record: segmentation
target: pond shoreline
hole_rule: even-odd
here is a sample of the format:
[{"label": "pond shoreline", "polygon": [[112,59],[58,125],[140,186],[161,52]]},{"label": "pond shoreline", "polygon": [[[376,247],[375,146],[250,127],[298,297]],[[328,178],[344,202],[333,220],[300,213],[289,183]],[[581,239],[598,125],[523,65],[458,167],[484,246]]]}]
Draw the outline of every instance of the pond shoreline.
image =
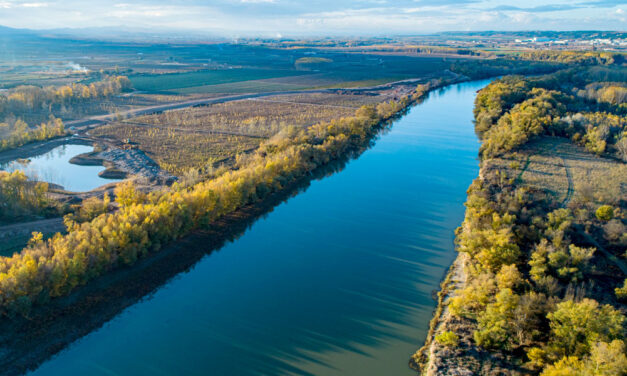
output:
[{"label": "pond shoreline", "polygon": [[[105,150],[87,152],[75,155],[69,159],[68,163],[77,166],[96,166],[105,168],[96,174],[101,178],[115,180],[111,182],[103,181],[101,185],[85,191],[76,191],[57,183],[41,179],[49,184],[53,193],[77,198],[86,194],[106,190],[113,184],[133,176],[144,178],[149,186],[161,186],[171,184],[177,178],[162,170],[148,155],[136,149],[125,149],[104,143]],[[102,141],[85,137],[66,136],[53,139],[30,143],[19,148],[0,152],[0,165],[23,160],[29,162],[64,145],[77,145],[94,147],[102,145]]]}]

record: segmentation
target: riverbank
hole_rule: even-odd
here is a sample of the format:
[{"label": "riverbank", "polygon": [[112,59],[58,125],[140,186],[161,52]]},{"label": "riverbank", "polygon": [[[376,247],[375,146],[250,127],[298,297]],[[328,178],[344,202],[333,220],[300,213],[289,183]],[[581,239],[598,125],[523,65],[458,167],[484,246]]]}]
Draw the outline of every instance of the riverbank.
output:
[{"label": "riverbank", "polygon": [[[10,375],[23,374],[37,366],[75,341],[98,328],[130,306],[138,302],[177,275],[188,270],[202,258],[241,236],[256,220],[270,212],[273,208],[306,188],[311,180],[323,178],[326,174],[332,173],[333,167],[319,171],[308,179],[293,184],[282,191],[272,195],[266,200],[253,205],[249,205],[225,216],[212,224],[209,229],[197,230],[143,259],[129,267],[116,269],[75,290],[71,295],[50,300],[47,304],[38,306],[26,317],[18,316],[11,318],[5,316],[0,319],[0,375]],[[339,169],[342,165],[336,165],[334,169]]]},{"label": "riverbank", "polygon": [[[510,354],[490,352],[483,348],[479,347],[473,337],[477,327],[476,321],[454,315],[450,309],[451,300],[460,296],[459,292],[466,287],[469,275],[469,258],[467,254],[459,252],[446,274],[438,292],[438,302],[429,326],[429,330],[424,344],[410,359],[409,366],[423,376],[434,376],[457,375],[462,376],[485,375],[531,375],[531,371],[521,368],[516,359]],[[439,342],[436,338],[446,332],[454,333],[457,338],[457,343],[453,346]],[[484,175],[480,171],[480,176]]]},{"label": "riverbank", "polygon": [[[568,129],[559,127],[574,118],[614,120],[618,129],[626,127],[619,111],[586,113],[582,104],[573,105],[559,90],[576,91],[563,86],[562,81],[583,87],[598,79],[597,72],[581,69],[530,78],[505,77],[490,84],[478,94],[475,110],[476,128],[482,140],[479,176],[468,189],[464,222],[456,232],[457,258],[441,287],[440,297],[425,345],[411,358],[410,365],[423,375],[491,375],[586,374],[602,366],[604,374],[619,374],[627,362],[624,356],[624,313],[627,308],[621,287],[627,285],[624,264],[626,237],[624,188],[627,183],[627,164],[620,148],[612,148],[609,140],[581,142],[580,134],[595,132],[593,123],[572,124]],[[610,343],[615,347],[611,355],[603,353]],[[534,88],[546,83],[551,90]],[[578,80],[569,79],[574,72],[580,76]]]},{"label": "riverbank", "polygon": [[[13,355],[4,363],[3,368],[18,359],[23,359],[19,364],[20,369],[31,368],[69,343],[101,325],[115,315],[164,283],[171,277],[190,267],[201,257],[210,252],[205,245],[213,242],[212,238],[221,239],[220,234],[230,234],[229,229],[237,227],[239,222],[242,232],[260,215],[268,212],[283,199],[299,191],[313,179],[319,179],[338,169],[356,153],[360,154],[370,143],[372,139],[368,139],[357,149],[352,148],[339,159],[345,162],[332,162],[324,165],[293,184],[287,185],[279,192],[255,204],[247,206],[226,216],[213,224],[210,232],[196,231],[184,238],[183,242],[171,243],[163,249],[143,259],[136,265],[109,272],[75,291],[69,297],[52,299],[48,304],[35,308],[29,316],[28,325],[16,325],[17,331],[5,337],[5,348],[14,348]],[[43,343],[41,352],[26,356],[29,343]],[[157,270],[145,273],[140,269],[153,264],[160,264]],[[201,250],[193,251],[187,239],[196,239]],[[101,286],[116,283],[116,287],[97,290]],[[218,249],[224,241],[216,241],[216,245],[209,248]],[[375,125],[379,129],[386,126],[387,122]],[[95,290],[100,292],[86,296],[82,295]],[[45,328],[31,323],[40,321]],[[128,278],[138,278],[136,283],[131,282]],[[102,313],[103,306],[111,313]],[[11,327],[5,324],[6,331],[11,331]],[[149,260],[161,260],[168,259],[162,263]],[[122,286],[128,286],[132,291],[125,290]],[[209,234],[207,238],[198,234]],[[149,283],[156,278],[156,283]]]}]

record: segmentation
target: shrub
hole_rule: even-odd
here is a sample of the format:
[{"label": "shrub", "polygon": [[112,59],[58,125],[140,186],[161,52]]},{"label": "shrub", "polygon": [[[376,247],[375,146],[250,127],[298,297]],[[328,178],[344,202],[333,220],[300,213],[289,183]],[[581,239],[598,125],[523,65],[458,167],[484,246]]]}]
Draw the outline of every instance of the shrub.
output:
[{"label": "shrub", "polygon": [[595,214],[598,219],[602,221],[609,221],[613,218],[614,214],[614,210],[612,206],[608,205],[602,205],[597,209]]},{"label": "shrub", "polygon": [[438,343],[447,347],[457,347],[459,343],[459,338],[456,334],[451,331],[446,331],[436,335],[435,339]]},{"label": "shrub", "polygon": [[627,279],[625,279],[625,280],[622,287],[615,288],[615,294],[617,298],[623,300],[627,300]]}]

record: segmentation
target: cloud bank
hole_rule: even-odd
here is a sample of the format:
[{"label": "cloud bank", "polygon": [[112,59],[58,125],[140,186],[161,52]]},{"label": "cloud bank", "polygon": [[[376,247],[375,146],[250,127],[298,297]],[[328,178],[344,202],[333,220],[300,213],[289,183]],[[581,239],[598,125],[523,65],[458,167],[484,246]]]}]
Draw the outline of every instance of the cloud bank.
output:
[{"label": "cloud bank", "polygon": [[12,27],[41,29],[56,28],[116,27],[144,29],[167,32],[167,30],[191,31],[234,36],[266,35],[356,35],[411,34],[445,31],[500,30],[624,30],[627,23],[626,2],[617,0],[547,1],[528,0],[524,4],[518,1],[464,0],[341,0],[300,1],[290,0],[215,0],[209,1],[187,0],[172,1],[154,0],[123,1],[97,0],[89,1],[67,0],[36,1],[0,0],[0,24]]}]

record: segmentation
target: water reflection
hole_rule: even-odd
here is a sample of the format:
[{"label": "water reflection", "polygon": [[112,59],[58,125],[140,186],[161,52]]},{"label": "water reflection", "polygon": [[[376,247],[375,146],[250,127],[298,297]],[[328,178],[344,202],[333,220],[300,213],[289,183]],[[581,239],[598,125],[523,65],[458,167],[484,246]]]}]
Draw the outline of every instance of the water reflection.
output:
[{"label": "water reflection", "polygon": [[[396,122],[390,132],[377,141],[376,146],[348,164],[342,172],[312,183],[305,192],[291,199],[257,222],[240,238],[205,257],[187,271],[178,275],[143,301],[130,307],[105,325],[75,343],[32,374],[40,375],[92,374],[141,375],[147,374],[228,375],[291,374],[308,375],[413,375],[407,366],[408,358],[423,342],[435,303],[432,294],[453,258],[453,230],[461,223],[466,189],[478,171],[476,158],[478,145],[472,126],[472,106],[476,90],[488,83],[484,81],[463,84],[432,94],[429,99]],[[198,246],[181,242],[180,258]]]},{"label": "water reflection", "polygon": [[31,179],[53,183],[62,186],[68,191],[81,192],[88,191],[108,183],[119,181],[115,179],[104,179],[97,175],[105,168],[101,166],[87,166],[77,165],[69,163],[70,159],[77,155],[93,151],[93,147],[84,145],[68,144],[64,144],[53,149],[43,154],[24,160],[13,161],[5,164],[0,164],[0,169],[6,171],[23,170]]}]

